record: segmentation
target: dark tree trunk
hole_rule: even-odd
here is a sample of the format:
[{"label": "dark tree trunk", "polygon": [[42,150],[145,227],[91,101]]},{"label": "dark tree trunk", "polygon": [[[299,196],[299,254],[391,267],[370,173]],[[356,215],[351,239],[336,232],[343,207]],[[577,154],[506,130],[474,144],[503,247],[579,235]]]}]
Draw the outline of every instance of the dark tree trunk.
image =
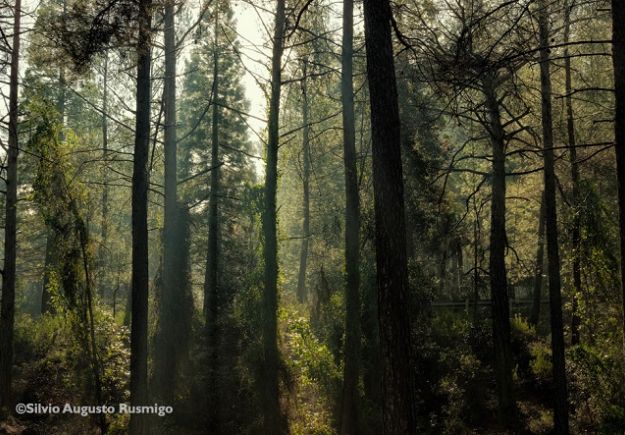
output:
[{"label": "dark tree trunk", "polygon": [[545,224],[545,205],[544,192],[541,196],[541,200],[539,213],[538,236],[536,258],[534,277],[534,286],[532,296],[532,304],[529,319],[528,318],[529,323],[535,326],[539,323],[543,283],[544,263],[544,246]]},{"label": "dark tree trunk", "polygon": [[[149,285],[148,264],[148,237],[147,214],[149,176],[147,163],[149,155],[151,86],[150,68],[151,64],[151,0],[140,0],[138,20],[139,31],[136,49],[137,64],[136,113],[134,155],[132,185],[132,286],[131,309],[131,346],[130,369],[130,403],[135,406],[146,405],[148,398],[147,390],[148,378],[147,362],[148,346],[148,289]],[[130,418],[130,435],[144,435],[148,433],[147,418],[141,414],[132,414]]]},{"label": "dark tree trunk", "polygon": [[[620,246],[620,272],[623,310],[623,321],[625,321],[625,0],[612,0],[613,52],[614,85],[615,91],[615,147],[618,195]],[[625,340],[625,323],[623,324],[623,334]]]},{"label": "dark tree trunk", "polygon": [[484,76],[483,84],[490,124],[490,132],[493,151],[490,250],[489,266],[491,290],[493,333],[499,419],[501,424],[509,428],[513,427],[516,422],[516,407],[513,392],[511,347],[510,334],[509,306],[505,254],[507,241],[506,228],[505,132],[501,120],[499,103],[496,93],[496,77]]},{"label": "dark tree trunk", "polygon": [[208,243],[204,284],[204,310],[206,330],[208,342],[209,368],[208,391],[208,402],[211,412],[209,416],[209,431],[217,432],[219,427],[218,414],[218,398],[217,383],[219,332],[220,301],[221,297],[219,289],[219,264],[220,246],[219,239],[220,235],[219,216],[220,166],[219,157],[219,126],[220,122],[219,101],[219,54],[218,39],[219,19],[216,13],[214,29],[213,76],[212,93],[213,97],[212,112],[211,165],[211,178],[208,217]]},{"label": "dark tree trunk", "polygon": [[21,0],[16,0],[14,7],[13,41],[11,52],[9,110],[9,139],[7,161],[4,258],[2,288],[2,296],[0,310],[0,411],[10,405],[12,376],[14,325],[16,268],[16,231],[17,185],[18,181],[17,164],[19,151],[18,146],[18,103],[20,32],[21,8]]},{"label": "dark tree trunk", "polygon": [[356,149],[353,80],[353,0],[343,0],[343,22],[341,88],[343,131],[343,155],[345,175],[345,196],[346,200],[345,217],[345,263],[346,271],[345,294],[346,313],[345,322],[345,346],[344,357],[341,425],[341,435],[355,435],[360,433],[359,424],[359,401],[358,384],[360,369],[361,334],[360,329],[360,253],[359,249],[360,233],[360,208]]},{"label": "dark tree trunk", "polygon": [[554,425],[555,433],[562,434],[569,434],[568,407],[568,398],[565,365],[565,352],[561,299],[561,285],[557,219],[555,174],[554,161],[551,92],[550,60],[549,51],[549,21],[548,8],[546,2],[541,2],[539,14],[540,57],[541,98],[544,159],[544,176],[545,216],[548,268],[552,353],[552,358],[554,385]]},{"label": "dark tree trunk", "polygon": [[378,315],[383,365],[384,404],[383,411],[384,434],[416,434],[416,416],[413,375],[411,365],[411,347],[409,309],[409,291],[407,265],[406,238],[401,152],[400,122],[391,33],[391,10],[388,0],[365,0],[364,8],[367,67],[371,109],[374,202],[376,227],[375,234],[378,297]]},{"label": "dark tree trunk", "polygon": [[[565,93],[567,124],[567,135],[571,168],[573,220],[572,224],[571,239],[573,249],[572,256],[573,291],[572,298],[571,339],[571,345],[579,344],[580,340],[580,327],[581,321],[579,313],[579,306],[578,301],[583,292],[581,274],[581,227],[580,180],[579,165],[577,161],[576,143],[572,97],[571,60],[569,56],[568,45],[564,51],[565,73]],[[564,43],[567,44],[570,38],[570,18],[572,5],[566,0],[564,6],[565,10],[564,29]]]},{"label": "dark tree trunk", "polygon": [[264,239],[264,280],[263,303],[263,348],[264,354],[263,381],[263,420],[264,432],[268,434],[278,434],[285,431],[280,410],[278,374],[279,358],[277,342],[277,314],[278,296],[277,281],[278,277],[277,238],[277,215],[276,202],[277,180],[278,176],[277,167],[279,140],[279,114],[280,108],[282,55],[284,50],[285,12],[285,0],[277,0],[276,6],[271,75],[271,95],[269,105],[268,136],[266,159],[265,188],[264,195],[265,208],[262,222]]},{"label": "dark tree trunk", "polygon": [[163,103],[164,115],[164,187],[165,198],[163,240],[163,277],[159,307],[159,317],[155,340],[154,377],[155,397],[166,403],[172,403],[176,383],[177,365],[180,336],[177,332],[180,318],[176,308],[180,305],[179,276],[182,271],[176,267],[178,257],[176,252],[177,244],[182,242],[176,239],[176,229],[178,213],[177,192],[176,93],[176,53],[174,4],[171,0],[165,4],[164,25],[164,41],[165,69]]},{"label": "dark tree trunk", "polygon": [[302,71],[303,76],[302,85],[303,139],[302,149],[303,159],[303,171],[302,175],[303,187],[303,200],[302,241],[300,253],[300,260],[297,289],[297,298],[300,303],[307,301],[306,277],[309,241],[310,237],[310,162],[309,125],[309,105],[307,91],[307,70],[306,61],[304,61]]}]

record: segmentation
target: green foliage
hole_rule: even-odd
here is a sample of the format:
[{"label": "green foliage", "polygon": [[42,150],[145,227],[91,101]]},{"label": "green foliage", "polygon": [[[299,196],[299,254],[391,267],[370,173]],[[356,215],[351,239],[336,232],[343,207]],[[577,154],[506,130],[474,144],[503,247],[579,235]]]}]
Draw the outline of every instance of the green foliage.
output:
[{"label": "green foliage", "polygon": [[578,404],[579,410],[579,426],[583,429],[599,428],[598,433],[607,434],[613,434],[620,433],[625,424],[625,408],[623,400],[625,388],[622,382],[613,382],[622,375],[622,360],[621,351],[611,346],[607,346],[597,343],[596,345],[584,344],[570,349],[567,353],[568,370],[571,384],[571,396],[574,402]]},{"label": "green foliage", "polygon": [[[16,387],[16,400],[25,403],[82,404],[93,403],[93,388],[90,381],[92,377],[86,358],[83,342],[76,334],[76,318],[69,312],[63,311],[62,304],[57,315],[45,315],[39,319],[24,315],[17,317],[15,343],[17,359],[16,364],[20,382]],[[110,314],[103,310],[98,310],[95,315],[96,321],[97,350],[102,366],[103,401],[108,404],[117,404],[128,400],[129,358],[128,340],[129,332],[126,328],[115,323]],[[64,415],[51,415],[44,418],[46,427],[51,427],[63,423]],[[87,433],[89,429],[88,420],[79,418],[72,423]],[[113,415],[110,423],[117,424],[125,417]]]},{"label": "green foliage", "polygon": [[288,368],[294,379],[294,397],[298,404],[291,412],[291,432],[297,434],[329,434],[334,433],[334,417],[331,410],[326,404],[335,403],[339,397],[342,376],[341,366],[337,364],[333,354],[328,347],[314,332],[309,321],[303,317],[297,317],[297,313],[290,313],[285,325],[285,351],[289,357]]}]

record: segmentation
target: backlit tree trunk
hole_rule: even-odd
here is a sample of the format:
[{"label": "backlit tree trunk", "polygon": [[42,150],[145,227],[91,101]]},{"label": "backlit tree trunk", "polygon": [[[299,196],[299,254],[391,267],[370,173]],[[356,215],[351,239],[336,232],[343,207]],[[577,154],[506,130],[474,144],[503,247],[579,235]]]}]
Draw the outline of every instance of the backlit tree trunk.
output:
[{"label": "backlit tree trunk", "polygon": [[164,117],[164,188],[165,196],[163,242],[163,277],[159,307],[159,315],[157,331],[155,339],[154,373],[155,396],[166,403],[173,403],[177,367],[179,334],[176,334],[180,318],[176,308],[180,305],[180,282],[179,275],[182,271],[176,265],[176,245],[183,242],[176,239],[176,229],[178,213],[177,192],[177,154],[176,121],[176,53],[174,5],[173,1],[168,1],[165,6],[164,25],[165,69],[163,103]]},{"label": "backlit tree trunk", "polygon": [[345,318],[345,343],[343,376],[341,435],[355,435],[359,433],[358,420],[359,399],[358,386],[360,363],[361,334],[360,329],[360,252],[359,248],[360,232],[360,208],[356,149],[353,82],[353,0],[343,0],[343,22],[341,88],[343,131],[343,155],[345,175],[345,263],[346,271],[345,294],[346,313]]},{"label": "backlit tree trunk", "polygon": [[490,246],[489,270],[490,274],[493,333],[499,420],[505,426],[510,427],[514,425],[516,420],[516,407],[513,392],[508,290],[505,256],[507,239],[506,230],[506,184],[505,151],[505,133],[501,120],[500,109],[496,91],[497,87],[496,77],[486,76],[482,79],[490,125],[490,131],[493,153]]},{"label": "backlit tree trunk", "polygon": [[[138,20],[139,30],[136,48],[137,62],[136,108],[135,139],[132,184],[132,271],[131,326],[130,385],[130,400],[133,407],[148,404],[148,369],[147,365],[148,347],[148,289],[149,285],[148,264],[148,237],[147,214],[149,178],[148,162],[150,131],[151,79],[150,75],[151,57],[151,28],[152,0],[140,0]],[[132,414],[130,418],[130,435],[144,435],[148,433],[146,416],[141,414]]]},{"label": "backlit tree trunk", "polygon": [[542,1],[539,6],[540,62],[542,125],[543,134],[545,217],[547,249],[551,331],[553,376],[554,380],[554,429],[556,434],[569,434],[568,409],[568,398],[565,365],[565,353],[562,311],[560,265],[558,238],[556,198],[555,170],[554,161],[551,92],[550,58],[548,46],[549,42],[549,19],[547,3]]},{"label": "backlit tree trunk", "polygon": [[401,149],[400,123],[391,31],[391,10],[388,0],[365,0],[364,5],[367,72],[370,93],[371,115],[375,228],[378,301],[378,316],[382,354],[384,403],[383,412],[384,434],[416,434],[416,415],[412,369],[410,362],[411,347],[409,309],[409,294]]},{"label": "backlit tree trunk", "polygon": [[277,167],[279,140],[279,114],[280,108],[282,55],[284,50],[285,12],[285,0],[277,0],[276,6],[271,73],[271,92],[269,106],[268,133],[264,198],[265,208],[262,221],[264,240],[264,280],[263,303],[263,346],[264,356],[263,379],[263,420],[264,432],[268,434],[278,434],[284,431],[279,402],[279,391],[278,376],[279,356],[277,344],[278,265],[277,250],[277,216],[276,199],[278,172]]},{"label": "backlit tree trunk", "polygon": [[17,170],[18,154],[18,103],[20,34],[21,12],[21,0],[16,0],[14,8],[13,41],[12,40],[9,91],[9,139],[7,161],[4,257],[2,289],[2,298],[0,304],[0,410],[10,404],[11,394],[13,355],[16,271],[16,219],[18,174]]},{"label": "backlit tree trunk", "polygon": [[297,295],[299,302],[305,302],[307,298],[306,281],[307,264],[310,235],[310,152],[309,133],[310,129],[309,124],[309,105],[307,83],[307,72],[306,61],[304,61],[302,71],[303,76],[302,87],[303,138],[302,149],[303,169],[302,173],[303,191],[303,201],[302,208],[303,212],[302,229],[302,241],[300,253],[300,260],[297,289]]},{"label": "backlit tree trunk", "polygon": [[[580,340],[580,327],[581,319],[579,313],[579,307],[578,300],[581,296],[583,291],[582,287],[581,266],[581,221],[580,180],[579,165],[577,158],[575,131],[572,95],[571,60],[567,46],[564,51],[565,75],[565,94],[567,126],[567,135],[571,169],[573,220],[571,234],[571,240],[573,249],[572,256],[573,291],[572,300],[571,335],[571,345],[579,344]],[[571,6],[567,0],[564,5],[565,10],[564,37],[564,44],[569,43],[570,35],[570,24]]]}]

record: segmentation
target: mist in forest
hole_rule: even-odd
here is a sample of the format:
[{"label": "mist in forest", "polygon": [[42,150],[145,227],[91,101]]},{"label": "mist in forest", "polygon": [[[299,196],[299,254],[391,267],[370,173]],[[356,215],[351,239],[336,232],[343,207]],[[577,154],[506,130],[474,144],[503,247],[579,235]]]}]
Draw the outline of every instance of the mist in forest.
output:
[{"label": "mist in forest", "polygon": [[558,434],[623,434],[625,426],[625,0],[361,0],[0,0],[0,398],[0,434],[260,434],[275,435]]}]

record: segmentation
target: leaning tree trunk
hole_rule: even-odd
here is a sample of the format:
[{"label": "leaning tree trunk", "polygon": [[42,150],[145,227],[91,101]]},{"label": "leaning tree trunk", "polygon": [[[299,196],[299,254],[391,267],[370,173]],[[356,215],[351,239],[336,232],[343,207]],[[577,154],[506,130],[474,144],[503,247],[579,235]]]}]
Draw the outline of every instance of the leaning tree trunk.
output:
[{"label": "leaning tree trunk", "polygon": [[562,311],[560,266],[558,239],[555,175],[553,143],[550,63],[549,46],[549,22],[548,7],[546,2],[541,2],[539,14],[540,59],[542,125],[543,135],[545,216],[548,268],[552,353],[552,361],[554,385],[554,427],[556,434],[569,434],[568,407],[568,397],[565,364],[565,350]]},{"label": "leaning tree trunk", "polygon": [[360,212],[356,149],[353,80],[353,0],[343,0],[343,22],[341,88],[343,131],[343,155],[345,175],[345,196],[346,200],[345,217],[345,263],[346,271],[345,294],[346,313],[345,318],[345,340],[341,421],[341,435],[355,435],[360,433],[358,424],[359,394],[358,389],[361,335],[360,330],[360,253],[359,249],[360,229]]},{"label": "leaning tree trunk", "polygon": [[177,333],[181,313],[176,310],[182,297],[179,291],[179,275],[182,271],[176,267],[177,260],[176,249],[179,242],[176,238],[176,229],[178,213],[177,192],[176,94],[176,53],[174,5],[173,1],[168,1],[165,6],[164,25],[164,40],[165,70],[163,99],[164,119],[164,192],[165,196],[163,240],[163,276],[160,301],[158,325],[155,340],[154,371],[154,384],[156,397],[166,403],[172,403],[176,384],[177,364],[180,337]]},{"label": "leaning tree trunk", "polygon": [[215,14],[214,32],[213,75],[212,94],[213,102],[212,106],[211,167],[211,174],[208,219],[208,241],[204,285],[204,311],[206,331],[208,343],[209,366],[208,371],[208,405],[211,412],[209,416],[209,431],[218,433],[219,423],[219,410],[217,383],[219,333],[220,301],[219,280],[219,262],[220,248],[219,239],[220,235],[219,214],[220,173],[219,150],[220,103],[219,98],[219,52],[218,43],[219,15]]},{"label": "leaning tree trunk", "polygon": [[416,415],[413,378],[410,355],[411,351],[409,308],[409,292],[401,151],[400,123],[391,31],[391,10],[388,0],[365,0],[364,6],[367,71],[370,95],[372,141],[374,203],[376,227],[375,234],[378,297],[378,311],[383,369],[384,404],[383,411],[384,433],[389,434],[416,434]]},{"label": "leaning tree trunk", "polygon": [[[573,249],[572,254],[573,293],[572,297],[571,336],[571,345],[579,344],[580,340],[580,329],[581,319],[579,313],[579,305],[578,300],[583,294],[581,272],[581,224],[580,181],[579,164],[577,160],[576,144],[572,96],[571,60],[569,54],[568,45],[564,51],[565,73],[565,94],[567,125],[567,135],[571,169],[573,218],[571,236],[571,240]],[[564,37],[564,44],[568,44],[570,37],[570,18],[572,5],[566,0],[564,6],[565,10]]]},{"label": "leaning tree trunk", "polygon": [[16,0],[14,8],[13,42],[11,53],[11,58],[9,92],[9,137],[7,161],[4,259],[2,289],[2,298],[0,304],[0,411],[9,405],[11,397],[11,391],[13,356],[14,317],[15,305],[16,263],[16,231],[17,185],[18,181],[17,164],[19,151],[18,146],[18,105],[20,30],[21,8],[21,0]]},{"label": "leaning tree trunk", "polygon": [[302,241],[300,253],[300,262],[298,275],[297,294],[298,301],[301,303],[305,302],[307,298],[306,281],[307,264],[310,234],[310,152],[309,133],[310,129],[309,124],[309,106],[307,84],[307,72],[306,61],[304,61],[302,71],[303,76],[302,85],[302,102],[303,124],[303,141],[302,145],[303,163],[303,171],[302,175],[303,187],[303,201],[302,208],[303,212],[302,229]]},{"label": "leaning tree trunk", "polygon": [[537,326],[539,321],[542,295],[544,264],[544,245],[545,223],[545,205],[544,192],[541,196],[541,200],[539,213],[538,236],[535,267],[534,272],[534,286],[532,296],[532,304],[528,321],[532,325]]},{"label": "leaning tree trunk", "polygon": [[620,245],[620,270],[623,316],[623,334],[625,340],[625,0],[612,0],[613,52],[614,85],[615,91],[615,146],[618,194]]},{"label": "leaning tree trunk", "polygon": [[483,86],[490,123],[490,131],[493,153],[491,215],[489,270],[490,274],[493,335],[499,419],[501,424],[509,428],[513,427],[516,421],[516,407],[513,392],[511,347],[510,336],[509,306],[505,254],[507,240],[506,229],[506,191],[505,146],[505,133],[501,120],[500,109],[496,93],[496,77],[484,76],[483,81]]},{"label": "leaning tree trunk", "polygon": [[277,167],[279,140],[279,112],[280,108],[282,56],[284,49],[285,15],[285,0],[277,0],[276,6],[271,75],[271,93],[269,105],[268,133],[264,198],[265,208],[262,222],[264,239],[264,280],[263,303],[263,346],[264,356],[263,379],[263,420],[264,432],[268,434],[278,434],[284,432],[279,402],[279,391],[278,376],[279,356],[277,344],[277,310],[278,296],[277,281],[278,277],[277,238],[277,213],[276,202],[277,180],[278,176]]},{"label": "leaning tree trunk", "polygon": [[[147,392],[148,374],[147,365],[148,343],[148,288],[149,284],[148,267],[148,237],[147,214],[149,177],[148,170],[148,162],[150,129],[150,110],[151,100],[150,96],[151,36],[151,0],[140,0],[138,20],[139,30],[137,44],[137,75],[135,140],[132,185],[132,287],[131,310],[131,345],[130,368],[130,400],[133,407],[147,404]],[[130,435],[144,435],[148,433],[146,416],[141,414],[132,414],[130,418]]]}]

